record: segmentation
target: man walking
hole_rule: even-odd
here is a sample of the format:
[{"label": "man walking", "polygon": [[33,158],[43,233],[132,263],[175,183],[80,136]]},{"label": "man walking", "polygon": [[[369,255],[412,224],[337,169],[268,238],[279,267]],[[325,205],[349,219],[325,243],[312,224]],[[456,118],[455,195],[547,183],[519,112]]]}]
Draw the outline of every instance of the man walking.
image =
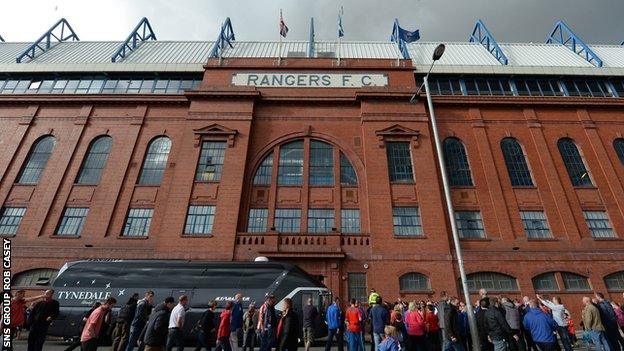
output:
[{"label": "man walking", "polygon": [[605,336],[604,330],[605,330],[600,317],[600,313],[597,307],[594,305],[589,297],[583,297],[584,308],[582,312],[582,319],[585,330],[589,332],[592,342],[595,346],[597,351],[611,351],[611,350]]},{"label": "man walking", "polygon": [[179,303],[175,306],[171,312],[169,320],[167,342],[166,347],[166,351],[171,351],[175,346],[178,351],[183,351],[184,347],[183,330],[185,320],[186,308],[188,304],[188,295],[181,295],[178,299]]},{"label": "man walking", "polygon": [[258,326],[258,334],[260,338],[260,351],[269,351],[275,345],[277,325],[278,322],[274,307],[275,301],[274,295],[267,295],[265,303],[261,307],[259,311]]},{"label": "man walking", "polygon": [[254,351],[255,341],[255,329],[258,322],[258,314],[255,307],[255,304],[252,302],[249,306],[247,311],[243,316],[243,351]]},{"label": "man walking", "polygon": [[81,342],[82,351],[93,351],[97,350],[98,344],[98,339],[103,322],[105,317],[116,304],[116,298],[109,297],[102,305],[92,312],[86,322],[81,334],[80,342]]},{"label": "man walking", "polygon": [[238,336],[242,329],[243,324],[243,320],[244,310],[242,304],[242,297],[243,297],[241,293],[237,293],[234,300],[233,305],[230,326],[230,345],[232,351],[238,351]]},{"label": "man walking", "polygon": [[305,351],[309,351],[311,346],[314,341],[317,320],[319,316],[319,313],[317,309],[313,304],[313,298],[308,298],[306,306],[304,306],[303,311],[303,335],[304,347]]},{"label": "man walking", "polygon": [[524,327],[529,331],[535,344],[538,346],[541,351],[552,351],[555,347],[556,339],[554,336],[554,331],[558,329],[558,325],[553,318],[541,311],[536,300],[532,298],[529,302],[529,306],[527,312],[524,317],[523,322]]},{"label": "man walking", "polygon": [[572,347],[568,331],[568,322],[566,319],[565,314],[570,314],[562,303],[559,297],[555,296],[552,298],[552,302],[541,298],[540,294],[536,295],[538,300],[552,311],[552,316],[557,324],[557,333],[564,347],[565,351],[572,351]]},{"label": "man walking", "polygon": [[329,351],[331,347],[334,337],[336,337],[336,341],[338,345],[338,351],[344,351],[343,340],[343,333],[341,332],[341,328],[342,312],[339,307],[340,299],[336,297],[333,304],[328,307],[326,315],[326,321],[328,329],[328,335],[326,344],[325,351]]},{"label": "man walking", "polygon": [[[194,351],[200,351],[203,347],[207,351],[211,350],[212,335],[214,334],[215,326],[215,316],[214,312],[217,306],[217,302],[213,300],[208,303],[208,309],[204,311],[200,319],[198,327],[197,338],[197,346]],[[251,329],[255,330],[255,324]]]},{"label": "man walking", "polygon": [[348,338],[348,345],[349,351],[364,351],[362,347],[362,339],[361,341],[362,333],[362,322],[363,318],[361,312],[356,306],[356,299],[352,298],[350,302],[350,306],[347,310],[345,314],[345,319],[347,324],[348,332],[347,336]]},{"label": "man walking", "polygon": [[127,345],[131,322],[135,313],[139,294],[134,294],[127,302],[125,306],[121,308],[117,315],[117,317],[113,324],[112,341],[113,339],[112,347],[112,351],[123,351],[126,349]]},{"label": "man walking", "polygon": [[170,317],[170,313],[174,306],[175,301],[173,297],[167,297],[162,304],[159,305],[154,308],[154,313],[150,315],[145,327],[142,332],[137,338],[141,341],[140,345],[145,347],[145,351],[163,351],[167,338],[167,329]]},{"label": "man walking", "polygon": [[610,302],[604,298],[603,294],[599,292],[595,292],[595,297],[598,302],[597,305],[604,328],[607,340],[612,351],[620,351],[622,346],[624,350],[624,340],[620,334],[617,320],[617,316]]},{"label": "man walking", "polygon": [[52,298],[55,290],[47,290],[44,294],[44,299],[41,301],[36,303],[32,309],[28,319],[30,327],[30,331],[28,337],[28,351],[42,351],[43,346],[46,338],[47,331],[51,322],[59,315],[59,303]]},{"label": "man walking", "polygon": [[447,308],[444,314],[444,320],[445,330],[444,334],[443,334],[445,338],[443,343],[444,345],[443,351],[464,351],[463,342],[461,338],[458,305],[459,307],[459,300],[456,298],[451,298]]},{"label": "man walking", "polygon": [[[484,316],[488,338],[494,346],[494,351],[507,351],[506,340],[512,333],[511,329],[500,310],[500,304],[498,298],[490,298],[490,308],[486,311]],[[518,340],[518,335],[513,335],[514,339]]]},{"label": "man walking", "polygon": [[[139,340],[139,336],[143,330],[152,311],[154,293],[153,291],[149,291],[145,293],[144,299],[138,300],[134,315],[130,317],[132,320],[130,325],[130,329],[126,351],[132,351],[137,345],[137,341]],[[143,346],[139,346],[137,351],[143,351]]]},{"label": "man walking", "polygon": [[375,304],[370,313],[372,323],[373,339],[374,347],[376,351],[379,346],[385,335],[384,330],[385,326],[390,324],[389,322],[390,316],[388,311],[382,304],[383,301],[381,296],[378,296]]}]

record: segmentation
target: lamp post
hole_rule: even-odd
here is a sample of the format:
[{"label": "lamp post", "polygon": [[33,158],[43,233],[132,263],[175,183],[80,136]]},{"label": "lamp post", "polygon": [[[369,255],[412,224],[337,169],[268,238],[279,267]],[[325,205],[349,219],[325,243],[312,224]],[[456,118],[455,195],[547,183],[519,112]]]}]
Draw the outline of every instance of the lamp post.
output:
[{"label": "lamp post", "polygon": [[440,59],[444,53],[445,49],[444,44],[439,44],[434,51],[432,58],[432,63],[427,74],[424,78],[423,83],[414,96],[411,101],[413,102],[424,85],[430,116],[431,126],[433,133],[437,155],[438,164],[440,171],[442,180],[447,212],[450,222],[455,252],[460,273],[460,277],[464,296],[466,303],[469,326],[473,345],[473,350],[480,350],[480,342],[478,333],[476,320],[468,289],[467,279],[465,271],[462,251],[461,249],[459,236],[457,228],[448,179],[442,146],[440,139],[428,81],[429,75],[436,61]]}]

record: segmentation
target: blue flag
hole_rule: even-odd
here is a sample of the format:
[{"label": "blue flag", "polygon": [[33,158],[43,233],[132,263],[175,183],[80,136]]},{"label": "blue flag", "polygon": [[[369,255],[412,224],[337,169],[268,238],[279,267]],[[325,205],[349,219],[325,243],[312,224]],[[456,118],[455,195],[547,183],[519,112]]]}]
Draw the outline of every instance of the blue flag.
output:
[{"label": "blue flag", "polygon": [[398,20],[395,19],[391,40],[396,42],[401,41],[405,41],[403,42],[410,43],[419,40],[420,38],[419,30],[409,31],[399,26]]},{"label": "blue flag", "polygon": [[342,22],[342,18],[344,11],[343,12],[343,7],[341,6],[338,17],[338,37],[340,37],[340,38],[344,36],[344,30]]}]

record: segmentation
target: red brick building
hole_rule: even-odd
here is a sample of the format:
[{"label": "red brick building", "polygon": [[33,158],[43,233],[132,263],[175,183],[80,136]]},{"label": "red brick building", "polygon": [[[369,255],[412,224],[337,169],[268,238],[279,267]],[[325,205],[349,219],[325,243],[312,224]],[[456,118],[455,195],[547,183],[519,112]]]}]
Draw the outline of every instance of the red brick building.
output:
[{"label": "red brick building", "polygon": [[[405,59],[393,43],[342,43],[340,64],[334,42],[318,42],[313,57],[305,57],[306,42],[265,43],[235,42],[217,58],[208,58],[213,42],[147,42],[114,63],[110,56],[119,43],[95,42],[64,42],[19,64],[13,58],[29,43],[1,43],[0,82],[0,233],[12,240],[15,284],[33,288],[69,260],[138,258],[248,261],[261,256],[295,263],[307,271],[324,277],[324,283],[340,296],[364,297],[372,286],[385,297],[422,298],[445,289],[459,295],[458,274],[426,104],[423,96],[410,103],[427,68],[434,43],[409,43],[410,59]],[[481,287],[515,297],[539,291],[560,294],[578,308],[581,296],[596,290],[615,294],[624,290],[624,126],[621,110],[624,105],[622,47],[594,47],[606,64],[598,68],[560,44],[501,44],[511,61],[503,66],[479,44],[449,44],[432,77],[433,99],[445,150],[458,226],[472,290]]]}]

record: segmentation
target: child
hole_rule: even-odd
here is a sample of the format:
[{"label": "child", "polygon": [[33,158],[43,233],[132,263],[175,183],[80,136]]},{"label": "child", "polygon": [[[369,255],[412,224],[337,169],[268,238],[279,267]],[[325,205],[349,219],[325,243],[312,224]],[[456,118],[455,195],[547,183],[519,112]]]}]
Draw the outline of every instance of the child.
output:
[{"label": "child", "polygon": [[379,344],[378,351],[398,351],[402,349],[398,341],[397,332],[395,327],[387,325],[384,329],[385,337],[381,343]]}]

